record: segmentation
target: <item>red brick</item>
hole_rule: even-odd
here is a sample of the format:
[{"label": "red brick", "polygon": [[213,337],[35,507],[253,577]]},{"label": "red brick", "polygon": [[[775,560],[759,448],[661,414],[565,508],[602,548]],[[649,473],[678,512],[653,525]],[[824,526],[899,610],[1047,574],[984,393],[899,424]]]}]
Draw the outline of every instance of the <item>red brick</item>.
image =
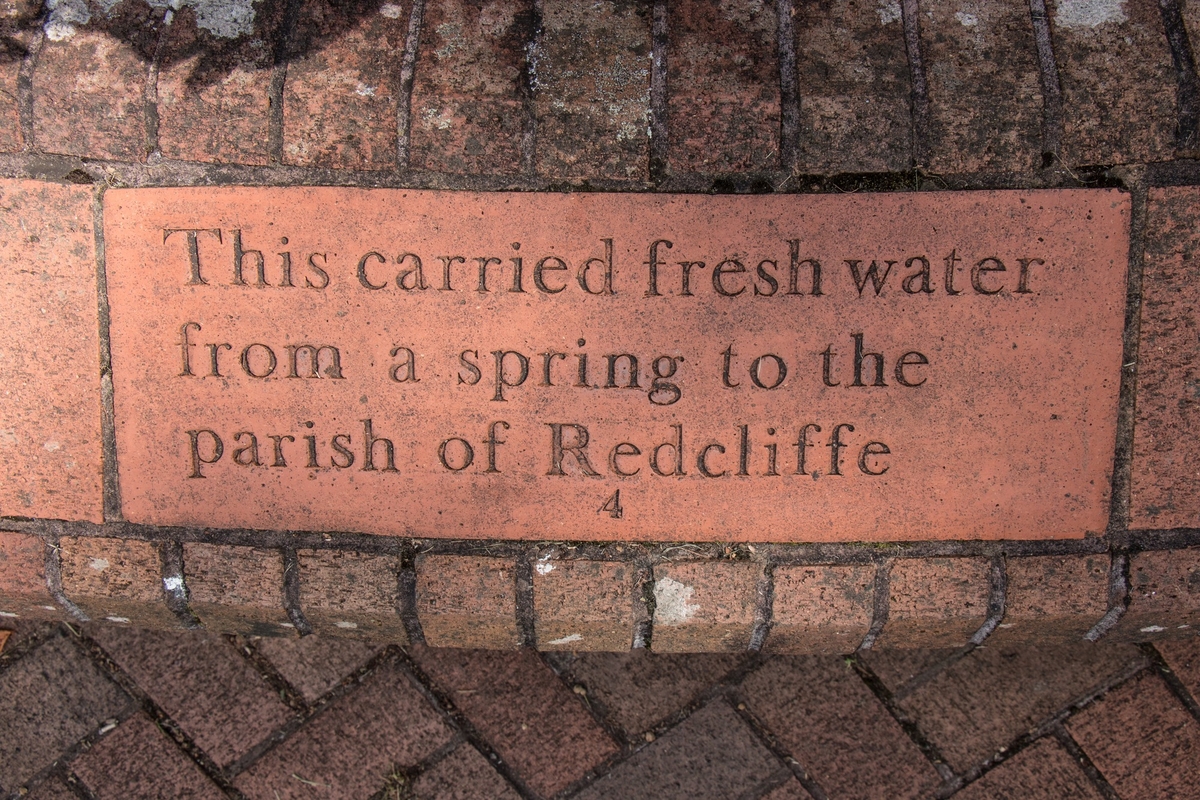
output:
[{"label": "red brick", "polygon": [[305,0],[294,37],[294,49],[305,55],[290,63],[284,90],[284,163],[346,169],[393,169],[396,163],[397,117],[401,57],[405,44],[410,3],[387,3],[366,14],[373,4],[360,4],[349,14],[331,0]]},{"label": "red brick", "polygon": [[969,5],[932,3],[921,6],[921,47],[927,75],[930,116],[930,168],[935,172],[960,173],[979,171],[1029,171],[1041,165],[1042,90],[1029,6],[1019,0],[992,0]]},{"label": "red brick", "polygon": [[22,800],[78,800],[78,796],[58,778],[52,778],[40,784]]},{"label": "red brick", "polygon": [[890,576],[889,617],[875,647],[930,648],[954,647],[966,644],[987,618],[987,606],[990,595],[990,569],[988,561],[982,558],[930,558],[926,559],[901,559],[894,562]]},{"label": "red brick", "polygon": [[221,768],[230,765],[289,719],[289,711],[262,677],[223,638],[202,632],[174,632],[128,629],[111,626],[97,626],[88,632],[154,702],[167,713],[201,749]]},{"label": "red brick", "polygon": [[616,747],[579,700],[532,651],[524,650],[512,653],[450,649],[414,648],[413,655],[423,669],[529,787],[542,796],[553,796],[615,752]]},{"label": "red brick", "polygon": [[0,483],[0,515],[102,521],[99,360],[92,195],[91,187],[65,186],[25,180],[0,180],[0,281],[5,285],[5,313],[0,326],[0,347],[5,353],[5,389],[0,395],[0,447],[5,452],[6,480]]},{"label": "red brick", "polygon": [[194,543],[184,543],[184,573],[191,607],[203,624],[211,630],[263,636],[291,635],[295,630],[285,610],[283,591],[283,559],[278,551],[255,548]]},{"label": "red brick", "polygon": [[763,800],[808,800],[811,796],[795,778],[789,778],[786,782],[763,797]]},{"label": "red brick", "polygon": [[553,178],[643,180],[648,179],[651,45],[650,7],[607,0],[585,4],[564,0],[551,0],[542,2],[541,48],[537,60],[537,90],[534,100],[537,123],[538,172]]},{"label": "red brick", "polygon": [[465,173],[505,174],[517,172],[521,164],[521,143],[527,114],[520,96],[525,47],[532,39],[532,5],[520,0],[499,0],[485,4],[461,0],[426,4],[411,106],[410,165],[415,169]]},{"label": "red brick", "polygon": [[890,172],[910,169],[912,162],[909,70],[898,5],[882,5],[872,0],[833,0],[827,3],[795,3],[794,30],[800,100],[800,134],[797,168],[801,173]]},{"label": "red brick", "polygon": [[1106,554],[1008,558],[1005,617],[989,638],[989,645],[1018,641],[1045,643],[1079,641],[1108,611],[1110,557]]},{"label": "red brick", "polygon": [[1200,285],[1196,280],[1200,264],[1195,255],[1200,246],[1200,233],[1197,228],[1200,191],[1193,187],[1151,189],[1148,199],[1140,338],[1137,369],[1138,383],[1131,480],[1131,528],[1191,527],[1200,524],[1200,473],[1195,468],[1189,443],[1200,435],[1200,400],[1192,388],[1200,378]]},{"label": "red brick", "polygon": [[777,19],[773,4],[743,0],[716,5],[700,0],[683,0],[670,6],[670,38],[668,50],[668,128],[670,165],[675,170],[709,172],[773,169],[778,166],[780,112],[777,31]]},{"label": "red brick", "polygon": [[14,532],[0,531],[0,625],[26,619],[55,619],[61,616],[56,604],[47,587],[44,569],[46,550],[43,540],[35,536]]},{"label": "red brick", "polygon": [[380,648],[366,643],[313,635],[296,639],[278,638],[263,638],[255,642],[255,649],[269,660],[282,677],[301,694],[307,703],[312,704],[372,658]]},{"label": "red brick", "polygon": [[1200,638],[1190,636],[1182,639],[1166,639],[1156,642],[1155,647],[1165,659],[1171,669],[1196,700],[1200,698]]},{"label": "red brick", "polygon": [[1126,800],[1155,800],[1162,798],[1193,796],[1195,792],[1195,776],[1200,773],[1200,725],[1176,699],[1161,679],[1149,672],[1143,672],[1067,722],[1070,732],[1118,795]]},{"label": "red brick", "polygon": [[1099,6],[1060,1],[1051,15],[1055,52],[1063,95],[1063,156],[1068,165],[1123,164],[1165,160],[1173,156],[1176,119],[1176,80],[1161,14],[1154,0],[1131,0]]},{"label": "red brick", "polygon": [[226,795],[147,717],[139,713],[125,721],[71,763],[71,769],[84,783],[97,800],[121,800],[132,797],[147,800],[222,800]]},{"label": "red brick", "polygon": [[899,704],[938,748],[951,766],[960,773],[998,753],[1020,735],[1037,727],[1064,707],[1144,661],[1137,649],[1127,645],[1081,643],[1042,648],[1024,645],[1002,646],[989,645],[976,649],[900,700]]},{"label": "red brick", "polygon": [[155,543],[137,540],[94,537],[65,537],[60,540],[59,551],[64,595],[94,620],[151,627],[177,627],[181,624],[165,604],[159,548]]},{"label": "red brick", "polygon": [[1170,636],[1187,635],[1200,626],[1200,549],[1167,551],[1152,551],[1135,554],[1130,559],[1129,603],[1126,612],[1108,635],[1114,639],[1144,641]]},{"label": "red brick", "polygon": [[413,782],[414,796],[418,798],[436,798],[440,800],[475,800],[482,797],[491,800],[518,800],[519,796],[504,779],[474,747],[464,743],[444,758],[422,773]]},{"label": "red brick", "polygon": [[615,562],[557,560],[540,559],[534,566],[534,604],[537,648],[544,650],[615,651],[627,650],[631,647],[635,617],[635,569],[631,564]]},{"label": "red brick", "polygon": [[1046,737],[1006,760],[956,795],[963,800],[1060,800],[1067,797],[1082,800],[1102,800],[1102,796],[1069,754],[1052,738]]},{"label": "red brick", "polygon": [[329,550],[298,551],[300,567],[300,605],[315,632],[345,636],[354,636],[375,641],[407,643],[408,637],[398,612],[400,563],[398,557]]},{"label": "red brick", "polygon": [[842,658],[826,656],[777,656],[749,676],[741,687],[748,709],[758,717],[801,765],[830,796],[853,798],[915,798],[928,796],[939,783],[936,771],[855,672]]},{"label": "red brick", "polygon": [[765,645],[769,651],[795,653],[849,653],[857,649],[870,627],[873,617],[874,584],[876,568],[872,565],[856,565],[842,566],[819,565],[815,566],[778,566],[774,571],[773,623]]},{"label": "red brick", "polygon": [[958,647],[947,649],[873,649],[865,651],[861,654],[862,660],[893,693],[899,693],[906,684],[928,671],[934,671],[951,657],[959,652]]},{"label": "red brick", "polygon": [[510,649],[519,646],[519,632],[516,619],[515,564],[512,560],[486,557],[425,555],[417,558],[416,602],[418,617],[428,644],[435,647],[484,647],[492,649]]},{"label": "red brick", "polygon": [[18,77],[25,53],[35,38],[30,32],[19,30],[11,30],[4,24],[7,20],[0,20],[0,49],[0,97],[0,152],[17,152],[24,146],[20,120],[18,97]]},{"label": "red brick", "polygon": [[306,725],[265,755],[235,781],[238,788],[249,800],[284,800],[313,797],[312,784],[323,784],[333,790],[325,796],[339,798],[369,797],[382,788],[387,775],[395,766],[414,766],[449,741],[453,733],[404,672],[389,663],[367,677],[360,687],[337,700],[322,713],[309,720]]},{"label": "red brick", "polygon": [[762,572],[762,565],[746,562],[709,561],[664,563],[654,567],[654,589],[655,603],[652,648],[658,652],[697,652],[740,651],[748,648],[756,619],[757,588]]}]

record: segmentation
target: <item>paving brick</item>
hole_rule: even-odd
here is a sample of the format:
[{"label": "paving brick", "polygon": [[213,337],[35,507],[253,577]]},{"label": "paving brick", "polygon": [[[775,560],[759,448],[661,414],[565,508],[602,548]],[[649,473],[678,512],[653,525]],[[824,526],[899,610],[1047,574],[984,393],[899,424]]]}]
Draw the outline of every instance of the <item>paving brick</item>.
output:
[{"label": "paving brick", "polygon": [[191,607],[205,626],[215,631],[265,636],[294,635],[294,629],[285,610],[283,592],[283,559],[279,551],[255,548],[194,543],[184,543],[184,571]]},{"label": "paving brick", "polygon": [[712,798],[736,798],[750,794],[755,786],[765,784],[780,771],[781,764],[754,736],[748,727],[724,701],[716,700],[634,755],[577,795],[580,800],[617,797],[674,800],[699,797]]},{"label": "paving brick", "polygon": [[1071,556],[1045,556],[1008,559],[1005,618],[988,639],[989,645],[1018,641],[1043,643],[1078,641],[1108,612],[1110,557],[1106,554]]},{"label": "paving brick", "polygon": [[1111,639],[1144,641],[1173,636],[1187,635],[1200,626],[1200,549],[1167,551],[1153,551],[1134,554],[1130,560],[1129,604],[1126,612],[1107,636]]},{"label": "paving brick", "polygon": [[936,745],[955,770],[961,772],[996,754],[1019,735],[1036,727],[1056,712],[1145,660],[1138,650],[1129,645],[1080,643],[1044,648],[1029,646],[987,646],[978,648],[899,701],[900,705]]},{"label": "paving brick", "polygon": [[126,720],[71,763],[71,770],[87,787],[97,800],[122,800],[132,797],[144,800],[220,800],[226,796],[145,714],[137,714]]},{"label": "paving brick", "polygon": [[777,32],[777,16],[773,3],[762,0],[735,0],[717,6],[702,0],[683,0],[670,6],[668,58],[668,130],[670,167],[682,171],[717,172],[739,170],[772,169],[778,167],[780,110]]},{"label": "paving brick", "polygon": [[541,45],[537,63],[537,89],[534,100],[537,121],[538,172],[554,178],[647,180],[648,176],[650,99],[651,29],[649,6],[607,0],[585,4],[564,0],[542,1]]},{"label": "paving brick", "polygon": [[856,649],[869,629],[873,618],[874,583],[876,568],[872,565],[853,565],[843,566],[820,565],[810,566],[775,567],[774,575],[773,623],[765,645],[770,652],[807,653],[849,653]]},{"label": "paving brick", "polygon": [[11,792],[57,759],[65,749],[100,727],[102,723],[123,713],[130,704],[129,699],[92,664],[72,642],[59,635],[17,661],[0,673],[0,716],[5,722],[0,728],[0,761],[4,766],[0,779],[0,790]]},{"label": "paving brick", "polygon": [[913,798],[927,796],[939,782],[936,771],[855,672],[842,658],[826,656],[776,656],[747,678],[741,687],[747,705],[830,796],[842,798]]},{"label": "paving brick", "polygon": [[426,555],[418,557],[416,564],[417,574],[416,601],[418,617],[428,644],[435,647],[485,647],[495,649],[511,649],[519,645],[519,632],[516,620],[515,565],[512,560],[486,557]]},{"label": "paving brick", "polygon": [[893,693],[900,691],[902,687],[918,676],[943,664],[953,655],[959,652],[958,648],[945,649],[872,649],[861,653],[862,660]]},{"label": "paving brick", "polygon": [[203,632],[172,632],[97,626],[88,632],[154,702],[167,713],[218,766],[226,767],[289,719],[289,711],[267,683],[223,638]]},{"label": "paving brick", "polygon": [[786,782],[763,797],[763,800],[808,800],[811,796],[796,779],[789,778]]},{"label": "paving brick", "polygon": [[934,172],[961,173],[976,171],[1029,171],[1041,165],[1042,90],[1029,6],[1020,0],[991,0],[985,3],[932,3],[921,6],[921,47],[927,75],[930,116],[930,167]]},{"label": "paving brick", "polygon": [[1046,737],[1007,760],[954,796],[963,800],[1060,800],[1064,798],[1077,798],[1081,800],[1101,800],[1102,796],[1072,757],[1052,738]]},{"label": "paving brick", "polygon": [[537,648],[544,650],[619,651],[628,649],[631,645],[635,620],[635,569],[631,564],[615,562],[552,560],[538,560],[534,567],[534,606]]},{"label": "paving brick", "polygon": [[794,28],[800,102],[800,133],[797,168],[801,173],[888,172],[908,169],[912,166],[909,68],[905,51],[903,29],[899,13],[892,13],[891,7],[867,0],[833,0],[827,3],[795,3]]},{"label": "paving brick", "polygon": [[497,800],[517,800],[519,796],[505,780],[473,746],[464,743],[415,779],[412,785],[413,800],[474,800],[478,798],[493,798]]},{"label": "paving brick", "polygon": [[6,20],[0,20],[0,152],[15,152],[20,150],[24,144],[20,122],[18,95],[19,72],[24,58],[33,39],[31,32],[17,29],[16,24]]},{"label": "paving brick", "polygon": [[930,558],[926,559],[901,559],[894,562],[890,573],[889,617],[874,647],[939,648],[965,645],[986,620],[988,599],[990,595],[990,569],[986,558]]},{"label": "paving brick", "polygon": [[379,647],[362,642],[313,635],[297,639],[279,638],[263,638],[255,642],[256,650],[266,657],[285,680],[302,695],[305,701],[311,704],[336,686],[346,677],[360,668],[379,651]]},{"label": "paving brick", "polygon": [[663,563],[654,567],[654,627],[651,645],[656,652],[735,652],[748,648],[756,617],[757,589],[762,570],[761,565],[747,562],[709,561]]},{"label": "paving brick", "polygon": [[1200,774],[1200,725],[1176,699],[1161,679],[1150,672],[1145,672],[1112,692],[1068,721],[1067,728],[1118,795],[1126,800],[1151,800],[1155,798],[1186,797],[1195,793],[1195,775]]},{"label": "paving brick", "polygon": [[92,197],[91,188],[20,180],[0,180],[0,281],[5,287],[5,313],[0,324],[0,351],[5,356],[4,389],[0,393],[0,419],[5,420],[0,439],[5,455],[6,480],[0,483],[0,515],[102,521],[99,364]]},{"label": "paving brick", "polygon": [[399,592],[398,574],[400,569],[399,559],[393,556],[326,550],[298,551],[300,567],[300,605],[315,632],[357,637],[377,641],[406,643],[408,639],[403,622],[398,612]]},{"label": "paving brick", "polygon": [[55,777],[42,783],[35,789],[25,796],[22,800],[78,800],[78,796],[59,778]]},{"label": "paving brick", "polygon": [[407,33],[407,24],[411,3],[380,4],[362,1],[343,4],[328,0],[306,0],[301,9],[293,39],[293,51],[304,55],[290,62],[284,90],[284,163],[346,169],[388,169],[395,168],[400,67]]},{"label": "paving brick", "polygon": [[1200,434],[1200,401],[1195,390],[1200,378],[1200,288],[1196,278],[1200,271],[1200,231],[1197,226],[1200,191],[1193,187],[1151,189],[1148,199],[1143,278],[1143,298],[1138,361],[1138,388],[1131,479],[1131,528],[1189,527],[1200,524],[1200,474],[1193,465],[1188,443]]},{"label": "paving brick", "polygon": [[235,781],[238,789],[251,800],[284,800],[313,797],[313,784],[324,784],[324,797],[347,799],[369,797],[383,787],[387,775],[394,766],[414,766],[446,743],[454,734],[403,671],[389,663],[370,675],[357,690],[343,696],[282,743],[271,750]]},{"label": "paving brick", "polygon": [[59,551],[64,595],[94,620],[154,627],[180,627],[179,621],[166,605],[163,587],[161,561],[157,544],[145,541],[97,537],[65,537],[60,540]]},{"label": "paving brick", "polygon": [[1165,639],[1155,643],[1155,647],[1165,659],[1169,666],[1195,699],[1200,700],[1200,638],[1190,636],[1182,639]]},{"label": "paving brick", "polygon": [[745,655],[699,653],[683,655],[659,654],[643,649],[620,653],[557,653],[549,657],[560,671],[568,671],[576,682],[586,690],[588,699],[601,710],[608,723],[616,726],[632,739],[688,706],[703,693],[742,663]]},{"label": "paving brick", "polygon": [[583,704],[532,651],[505,652],[415,647],[411,652],[423,671],[441,688],[483,737],[534,791],[546,797],[556,794],[615,752],[616,746],[586,710]]},{"label": "paving brick", "polygon": [[527,114],[521,94],[526,44],[533,41],[531,1],[501,0],[484,4],[470,0],[447,0],[425,6],[411,108],[410,165],[415,169],[463,173],[504,174],[517,172],[521,164],[521,147]]},{"label": "paving brick", "polygon": [[1176,120],[1176,81],[1161,14],[1154,0],[1135,0],[1102,6],[1058,0],[1050,17],[1063,98],[1063,153],[1066,164],[1120,164],[1164,160],[1173,155]]},{"label": "paving brick", "polygon": [[45,544],[39,537],[15,532],[0,531],[0,624],[14,623],[19,620],[54,619],[62,616],[47,588],[44,570],[45,560]]}]

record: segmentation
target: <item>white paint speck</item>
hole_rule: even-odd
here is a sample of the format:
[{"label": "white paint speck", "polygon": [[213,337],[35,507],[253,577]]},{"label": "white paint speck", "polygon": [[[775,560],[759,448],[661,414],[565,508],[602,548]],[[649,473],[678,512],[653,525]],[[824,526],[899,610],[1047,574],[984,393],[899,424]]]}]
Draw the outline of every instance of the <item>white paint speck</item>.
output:
[{"label": "white paint speck", "polygon": [[356,88],[355,93],[360,96],[365,97],[374,97],[376,92],[376,87],[366,85],[360,81]]},{"label": "white paint speck", "polygon": [[1058,0],[1054,18],[1055,25],[1064,28],[1087,29],[1094,28],[1106,23],[1120,24],[1128,21],[1124,8],[1125,0]]},{"label": "white paint speck", "polygon": [[110,562],[108,560],[101,558],[92,558],[89,563],[90,568],[97,571],[102,571],[106,569],[110,566]]},{"label": "white paint speck", "polygon": [[106,620],[114,623],[127,624],[130,622],[130,619],[124,617],[116,616],[109,616],[105,617]]},{"label": "white paint speck", "polygon": [[876,10],[881,24],[886,25],[900,20],[902,16],[901,6],[898,0],[885,0],[879,3]]},{"label": "white paint speck", "polygon": [[178,593],[183,590],[184,584],[182,576],[178,575],[165,577],[163,580],[164,589],[168,592],[173,593]]},{"label": "white paint speck", "polygon": [[963,11],[955,12],[955,18],[965,27],[975,27],[978,23],[978,18],[973,14]]},{"label": "white paint speck", "polygon": [[656,605],[654,619],[656,624],[675,625],[684,623],[693,618],[700,609],[699,605],[690,602],[695,592],[694,588],[673,579],[666,577],[656,581],[654,589]]},{"label": "white paint speck", "polygon": [[1165,628],[1157,625],[1151,625],[1140,629],[1140,632],[1145,633],[1157,633],[1166,630]]},{"label": "white paint speck", "polygon": [[547,562],[540,562],[535,565],[535,569],[538,574],[544,576],[555,570],[555,565]]},{"label": "white paint speck", "polygon": [[335,622],[335,626],[341,629],[357,629],[358,627],[356,623],[344,620],[340,620]]},{"label": "white paint speck", "polygon": [[19,618],[19,614],[15,613],[0,611],[0,617],[9,618]]},{"label": "white paint speck", "polygon": [[283,627],[290,628],[294,628],[294,625],[291,623],[285,622],[279,624]]},{"label": "white paint speck", "polygon": [[563,645],[575,642],[582,641],[583,637],[579,634],[571,634],[564,637],[546,642],[550,645]]},{"label": "white paint speck", "polygon": [[49,452],[55,452],[61,448],[61,445],[58,441],[50,440],[45,442],[43,446],[44,449]]},{"label": "white paint speck", "polygon": [[46,5],[48,11],[44,28],[47,38],[56,42],[68,39],[75,34],[76,28],[89,22],[91,18],[91,13],[85,0],[47,0]]},{"label": "white paint speck", "polygon": [[390,19],[399,19],[403,13],[403,8],[399,5],[390,3],[386,3],[379,8],[379,10],[381,15]]},{"label": "white paint speck", "polygon": [[53,606],[45,605],[47,606],[40,606],[41,609],[54,612],[58,610],[58,609]]},{"label": "white paint speck", "polygon": [[997,627],[1004,629],[1015,627],[1015,623],[1002,623]]}]

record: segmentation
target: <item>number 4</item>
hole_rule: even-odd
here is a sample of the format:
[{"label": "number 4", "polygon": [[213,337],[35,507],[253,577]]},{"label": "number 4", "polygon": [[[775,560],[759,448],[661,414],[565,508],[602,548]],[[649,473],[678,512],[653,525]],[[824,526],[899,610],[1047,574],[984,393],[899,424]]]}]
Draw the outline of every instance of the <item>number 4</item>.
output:
[{"label": "number 4", "polygon": [[621,519],[623,515],[623,508],[620,501],[620,489],[612,494],[598,510],[597,513],[602,513],[606,512],[614,519]]}]

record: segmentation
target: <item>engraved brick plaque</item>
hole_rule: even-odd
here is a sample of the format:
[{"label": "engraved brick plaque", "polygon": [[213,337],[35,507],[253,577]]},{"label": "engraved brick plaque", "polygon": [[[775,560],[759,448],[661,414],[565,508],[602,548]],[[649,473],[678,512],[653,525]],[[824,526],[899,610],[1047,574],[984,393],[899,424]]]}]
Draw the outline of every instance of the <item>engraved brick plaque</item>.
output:
[{"label": "engraved brick plaque", "polygon": [[1116,420],[1128,247],[1129,197],[1110,189],[817,196],[726,196],[462,193],[293,187],[111,190],[104,197],[120,492],[126,519],[147,524],[375,533],[427,537],[611,540],[825,541],[1080,537],[1106,527]]}]

